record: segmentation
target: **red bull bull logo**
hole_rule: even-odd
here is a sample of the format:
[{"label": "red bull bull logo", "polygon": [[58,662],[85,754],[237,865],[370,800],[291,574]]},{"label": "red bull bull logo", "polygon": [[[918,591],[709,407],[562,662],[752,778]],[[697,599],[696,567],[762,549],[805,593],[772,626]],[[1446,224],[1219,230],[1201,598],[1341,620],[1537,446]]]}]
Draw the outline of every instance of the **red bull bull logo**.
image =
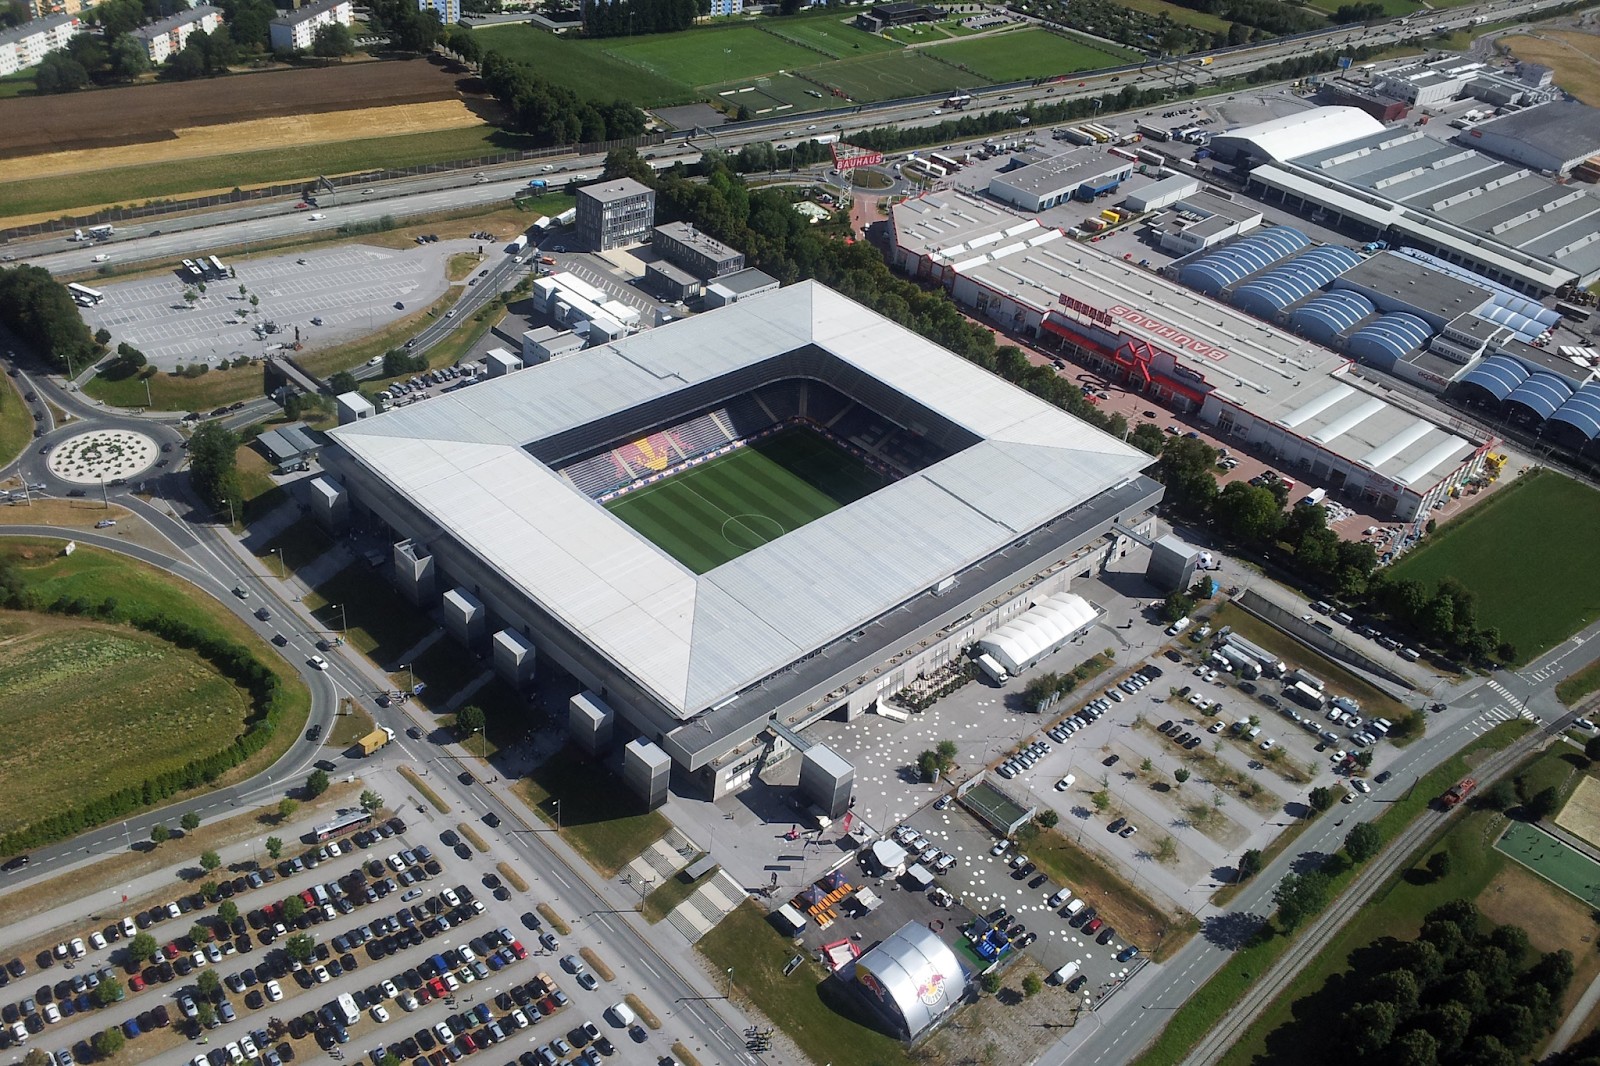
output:
[{"label": "red bull bull logo", "polygon": [[945,996],[946,980],[943,974],[934,973],[926,977],[918,986],[916,992],[918,998],[923,1004],[931,1007],[939,1004]]}]

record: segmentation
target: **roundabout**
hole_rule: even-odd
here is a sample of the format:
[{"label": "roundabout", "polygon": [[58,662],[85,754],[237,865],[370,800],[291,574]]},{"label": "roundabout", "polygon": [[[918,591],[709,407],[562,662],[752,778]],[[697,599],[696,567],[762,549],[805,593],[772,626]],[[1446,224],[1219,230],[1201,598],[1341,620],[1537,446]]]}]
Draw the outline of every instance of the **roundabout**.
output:
[{"label": "roundabout", "polygon": [[129,478],[149,468],[156,462],[160,447],[153,438],[135,429],[107,428],[81,433],[66,439],[52,449],[47,461],[48,473],[61,480],[78,485],[94,485]]}]

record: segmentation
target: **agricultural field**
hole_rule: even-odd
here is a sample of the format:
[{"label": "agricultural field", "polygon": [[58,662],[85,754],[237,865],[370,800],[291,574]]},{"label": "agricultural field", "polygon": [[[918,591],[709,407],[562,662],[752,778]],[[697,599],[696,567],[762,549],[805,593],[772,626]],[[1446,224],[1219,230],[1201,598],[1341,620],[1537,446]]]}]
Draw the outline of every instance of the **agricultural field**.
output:
[{"label": "agricultural field", "polygon": [[1122,0],[1128,8],[1157,16],[1165,15],[1174,23],[1214,32],[1227,33],[1230,24],[1227,20],[1218,16],[1198,11],[1163,0]]},{"label": "agricultural field", "polygon": [[[1536,471],[1523,475],[1436,532],[1426,543],[1391,568],[1392,578],[1418,580],[1431,589],[1442,577],[1454,577],[1475,593],[1480,625],[1498,627],[1503,638],[1513,643],[1526,662],[1600,617],[1600,550],[1592,534],[1600,520],[1600,493],[1564,476],[1548,471]],[[1522,549],[1532,544],[1560,546],[1556,555]]]},{"label": "agricultural field", "polygon": [[0,615],[0,727],[11,740],[0,755],[0,834],[25,827],[31,818],[134,784],[226,747],[241,731],[248,708],[248,696],[197,656],[130,628],[59,617],[8,612]]},{"label": "agricultural field", "polygon": [[[1384,15],[1388,17],[1399,17],[1421,9],[1422,5],[1411,0],[1377,0],[1383,8]],[[1342,5],[1340,0],[1311,0],[1309,6],[1314,9],[1332,15]],[[1436,3],[1431,6],[1442,8],[1450,5],[1446,3]],[[1342,0],[1343,4],[1350,0]],[[1355,28],[1360,29],[1358,24]]]},{"label": "agricultural field", "polygon": [[1600,106],[1600,35],[1567,30],[1539,30],[1536,35],[1504,36],[1501,40],[1517,59],[1545,65],[1555,71],[1555,83],[1589,106]]},{"label": "agricultural field", "polygon": [[992,82],[1008,82],[1121,65],[1134,60],[1131,53],[1114,51],[1083,40],[1070,39],[1039,28],[1030,28],[929,47],[928,51],[942,60],[968,68]]}]

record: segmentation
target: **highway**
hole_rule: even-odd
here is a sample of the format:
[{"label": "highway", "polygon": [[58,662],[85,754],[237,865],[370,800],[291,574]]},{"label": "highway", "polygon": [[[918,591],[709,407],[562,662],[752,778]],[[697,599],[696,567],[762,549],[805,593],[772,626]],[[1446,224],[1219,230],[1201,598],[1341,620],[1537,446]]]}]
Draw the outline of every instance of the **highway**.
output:
[{"label": "highway", "polygon": [[[342,224],[375,221],[386,215],[407,219],[475,206],[504,204],[533,177],[543,177],[555,187],[568,180],[592,179],[601,173],[603,154],[505,164],[478,171],[463,170],[388,181],[320,196],[316,212],[294,211],[294,198],[234,205],[207,211],[117,225],[117,236],[107,244],[73,244],[64,235],[7,243],[6,253],[61,275],[92,272],[96,254],[109,254],[114,265],[175,260],[205,250],[235,247],[302,234],[330,236]],[[1207,67],[1194,62],[1187,68],[1196,83],[1240,74],[1293,56],[1346,43],[1379,46],[1469,25],[1475,17],[1495,21],[1531,16],[1567,0],[1503,0],[1499,3],[1417,14],[1405,27],[1386,22],[1372,27],[1337,27],[1313,34],[1220,52]],[[747,143],[803,137],[809,132],[839,131],[846,142],[855,131],[885,126],[920,128],[948,121],[952,113],[933,114],[937,104],[925,100],[803,114],[717,128],[691,139],[642,150],[655,167],[697,160],[703,150],[736,149]],[[1101,96],[1126,84],[1146,88],[1173,80],[1153,63],[1039,86],[974,90],[968,114],[1019,109],[1026,103]],[[1188,94],[1180,85],[1173,90],[1175,100]],[[490,180],[479,183],[474,174],[483,172]],[[312,222],[310,213],[326,216]]]}]

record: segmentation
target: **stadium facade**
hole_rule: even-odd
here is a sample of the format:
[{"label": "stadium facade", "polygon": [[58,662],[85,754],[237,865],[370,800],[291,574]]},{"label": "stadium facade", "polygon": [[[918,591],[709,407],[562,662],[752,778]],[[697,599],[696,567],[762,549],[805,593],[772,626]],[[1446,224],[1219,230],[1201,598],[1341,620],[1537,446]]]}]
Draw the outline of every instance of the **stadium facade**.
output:
[{"label": "stadium facade", "polygon": [[[488,612],[487,634],[510,634],[568,672],[616,711],[615,743],[641,736],[671,754],[678,786],[717,797],[739,788],[799,730],[826,716],[863,714],[919,676],[952,667],[979,638],[1127,549],[1124,530],[1145,528],[1162,488],[1141,473],[1152,458],[820,285],[808,281],[336,430],[322,458],[342,514],[395,540],[396,582],[423,608],[458,589]],[[887,474],[886,486],[697,575],[605,508],[606,502],[740,447],[790,423],[823,432]]]}]

